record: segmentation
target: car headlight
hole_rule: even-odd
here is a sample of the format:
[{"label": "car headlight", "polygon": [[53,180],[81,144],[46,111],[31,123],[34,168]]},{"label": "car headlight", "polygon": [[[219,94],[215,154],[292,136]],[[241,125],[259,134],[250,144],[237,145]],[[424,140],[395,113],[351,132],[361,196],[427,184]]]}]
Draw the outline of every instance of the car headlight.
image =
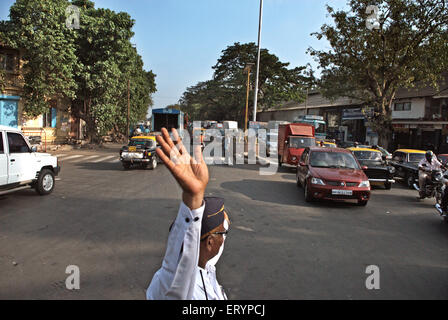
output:
[{"label": "car headlight", "polygon": [[314,176],[311,180],[311,184],[321,185],[325,185],[325,184],[321,179],[317,178],[314,178]]},{"label": "car headlight", "polygon": [[363,181],[357,186],[360,187],[370,187],[370,184],[368,180],[364,181]]}]

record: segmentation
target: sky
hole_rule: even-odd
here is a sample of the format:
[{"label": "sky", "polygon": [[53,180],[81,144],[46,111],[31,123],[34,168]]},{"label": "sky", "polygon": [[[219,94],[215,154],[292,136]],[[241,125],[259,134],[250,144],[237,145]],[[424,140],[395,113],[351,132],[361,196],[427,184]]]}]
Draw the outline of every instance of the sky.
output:
[{"label": "sky", "polygon": [[[199,82],[211,79],[213,74],[212,67],[220,56],[222,50],[236,42],[244,43],[251,42],[257,43],[260,0],[94,0],[96,7],[108,8],[117,12],[126,11],[135,21],[133,43],[136,44],[138,53],[142,56],[145,70],[152,70],[156,75],[157,92],[153,96],[154,103],[153,108],[161,108],[177,103],[185,90]],[[315,70],[318,66],[306,52],[309,47],[320,49],[328,49],[328,45],[324,40],[319,41],[309,34],[320,31],[321,25],[332,20],[327,16],[326,4],[338,9],[346,8],[346,0],[263,0],[263,9],[261,46],[279,57],[282,62],[290,62],[290,69],[310,63]],[[9,8],[16,0],[0,0],[0,20],[8,20]]]}]

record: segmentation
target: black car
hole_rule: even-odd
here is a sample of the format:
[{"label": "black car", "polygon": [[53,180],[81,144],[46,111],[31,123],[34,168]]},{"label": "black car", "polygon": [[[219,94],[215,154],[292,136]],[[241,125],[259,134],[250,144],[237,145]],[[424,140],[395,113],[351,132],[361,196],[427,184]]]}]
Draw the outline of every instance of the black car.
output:
[{"label": "black car", "polygon": [[381,151],[379,150],[367,148],[349,148],[353,153],[362,167],[369,180],[373,184],[384,184],[385,189],[389,190],[395,181],[394,176],[396,169],[392,166],[387,163],[382,155]]},{"label": "black car", "polygon": [[393,153],[392,158],[391,164],[395,167],[396,171],[395,176],[402,178],[409,188],[413,188],[413,184],[416,183],[418,184],[418,165],[421,160],[425,157],[425,151],[420,150],[406,149],[398,149]]},{"label": "black car", "polygon": [[128,146],[121,147],[120,154],[120,160],[122,164],[125,169],[129,169],[132,165],[137,164],[144,168],[155,169],[157,165],[158,161],[156,150],[157,146],[155,136],[136,136],[131,138]]}]

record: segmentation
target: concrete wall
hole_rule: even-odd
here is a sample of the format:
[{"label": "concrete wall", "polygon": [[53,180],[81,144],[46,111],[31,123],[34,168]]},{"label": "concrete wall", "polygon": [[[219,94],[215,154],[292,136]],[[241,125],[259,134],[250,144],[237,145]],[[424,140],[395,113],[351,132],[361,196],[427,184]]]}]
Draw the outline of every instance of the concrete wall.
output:
[{"label": "concrete wall", "polygon": [[411,110],[407,111],[392,111],[392,119],[415,119],[424,118],[425,114],[425,98],[410,98],[408,99],[400,99],[394,100],[394,104],[396,103],[407,102],[411,102]]}]

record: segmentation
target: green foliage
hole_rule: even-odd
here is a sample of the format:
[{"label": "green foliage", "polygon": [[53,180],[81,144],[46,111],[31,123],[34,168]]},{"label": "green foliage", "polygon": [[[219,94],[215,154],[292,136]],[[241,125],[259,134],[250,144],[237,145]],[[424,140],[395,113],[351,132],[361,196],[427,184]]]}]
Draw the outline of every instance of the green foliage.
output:
[{"label": "green foliage", "polygon": [[26,101],[26,113],[30,116],[36,116],[48,110],[47,100],[51,97],[56,96],[74,98],[77,85],[74,79],[74,74],[78,64],[77,58],[75,54],[75,45],[76,37],[73,31],[67,28],[65,24],[65,9],[70,3],[65,0],[37,1],[36,0],[18,0],[10,7],[10,22],[7,23],[6,38],[7,44],[12,47],[25,49],[26,72],[24,76],[25,83],[23,96]]},{"label": "green foliage", "polygon": [[[199,83],[187,89],[180,101],[182,110],[188,114],[191,120],[201,119],[236,120],[243,121],[245,112],[247,84],[247,74],[244,70],[247,63],[253,63],[250,81],[250,87],[255,87],[255,81],[257,46],[253,43],[242,44],[236,43],[223,50],[221,56],[213,67],[214,71],[213,79]],[[296,101],[300,102],[304,100],[304,88],[310,80],[305,73],[305,67],[299,67],[288,70],[289,63],[283,63],[266,49],[262,49],[260,56],[259,92],[258,105],[258,111],[270,107],[274,107],[282,102],[291,101]],[[253,93],[251,92],[249,99],[249,115],[253,108]]]},{"label": "green foliage", "polygon": [[133,35],[132,29],[134,22],[127,13],[116,13],[107,9],[81,9],[79,36],[76,53],[80,62],[80,68],[76,79],[79,84],[79,89],[77,93],[78,100],[75,105],[77,114],[87,122],[94,125],[89,126],[95,129],[93,133],[102,135],[115,128],[122,133],[126,133],[127,103],[127,89],[128,79],[130,82],[130,99],[131,110],[130,117],[131,123],[145,118],[148,107],[152,104],[150,94],[155,91],[154,73],[143,70],[143,63],[135,48],[131,44],[130,40]]},{"label": "green foliage", "polygon": [[[120,131],[123,135],[126,131],[128,79],[130,83],[130,123],[145,119],[148,108],[152,103],[151,94],[156,91],[155,76],[152,72],[143,70],[143,61],[130,41],[133,34],[132,29],[134,22],[128,14],[123,12],[117,13],[108,9],[95,9],[93,2],[86,0],[76,0],[71,3],[65,0],[18,0],[10,9],[11,21],[1,21],[0,26],[0,35],[5,34],[5,43],[12,47],[25,49],[25,80],[24,93],[26,114],[36,116],[48,110],[48,98],[65,97],[72,99],[72,113],[87,122],[88,136],[93,142],[111,130]],[[80,8],[80,29],[71,29],[66,26],[66,8],[72,3]]]},{"label": "green foliage", "polygon": [[[319,40],[325,38],[331,45],[330,51],[321,51],[310,48],[308,51],[320,65],[322,76],[319,84],[325,96],[332,98],[343,96],[356,98],[367,107],[374,107],[374,114],[369,120],[379,134],[383,144],[387,145],[392,130],[391,123],[391,104],[399,87],[410,87],[423,83],[436,85],[436,81],[448,67],[448,10],[446,2],[442,0],[425,1],[421,0],[352,0],[347,2],[350,7],[348,12],[335,10],[330,7],[326,8],[334,21],[334,25],[323,24],[320,32],[314,34]],[[369,5],[375,5],[379,8],[378,17],[378,29],[368,29],[366,22],[369,15],[366,10]]]}]

